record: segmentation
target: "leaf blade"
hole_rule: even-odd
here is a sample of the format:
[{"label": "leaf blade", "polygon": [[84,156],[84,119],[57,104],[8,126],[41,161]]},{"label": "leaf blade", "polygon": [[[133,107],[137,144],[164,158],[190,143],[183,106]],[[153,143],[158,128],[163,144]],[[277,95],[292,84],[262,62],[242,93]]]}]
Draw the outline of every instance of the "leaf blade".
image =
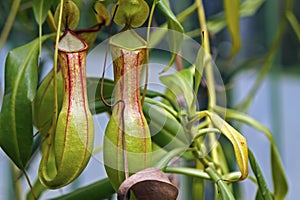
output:
[{"label": "leaf blade", "polygon": [[[285,197],[288,191],[288,184],[287,180],[279,154],[272,136],[271,132],[263,125],[254,119],[247,115],[243,113],[239,112],[235,110],[227,109],[226,112],[226,117],[227,119],[231,119],[239,121],[249,125],[256,129],[265,135],[268,139],[270,143],[271,147],[271,156],[272,176],[274,189],[274,193],[275,199],[285,199]],[[217,109],[221,112],[222,112],[220,108]]]},{"label": "leaf blade", "polygon": [[262,173],[258,164],[255,159],[253,154],[251,150],[249,150],[249,159],[252,170],[255,175],[255,176],[257,180],[260,192],[261,196],[262,194],[263,199],[268,200],[273,200],[272,194],[271,193],[268,188]]},{"label": "leaf blade", "polygon": [[43,0],[35,0],[31,3],[33,3],[33,11],[36,22],[40,25],[43,24],[43,23],[45,20],[48,12],[53,3],[53,0],[47,0],[47,2],[46,2]]},{"label": "leaf blade", "polygon": [[286,16],[289,22],[295,33],[297,37],[299,42],[300,42],[300,25],[295,15],[295,14],[290,11],[287,11],[286,14]]},{"label": "leaf blade", "polygon": [[195,72],[195,70],[192,66],[191,68],[187,68],[173,74],[159,77],[160,81],[179,99],[180,97],[181,103],[181,107],[188,110],[188,111],[192,112],[197,109],[196,108],[196,104],[195,106],[194,101],[195,95],[193,89],[193,79]]},{"label": "leaf blade", "polygon": [[[35,95],[38,79],[38,71],[37,73],[38,60],[39,40],[38,39],[15,49],[11,50],[8,54],[5,65],[5,89],[2,109],[0,115],[0,146],[15,164],[19,168],[23,170],[31,154],[33,143],[32,111],[32,102]],[[41,38],[44,40],[52,35],[48,35]]]},{"label": "leaf blade", "polygon": [[248,175],[248,149],[246,140],[241,134],[225,121],[220,117],[216,114],[211,112],[205,111],[203,111],[210,119],[216,128],[217,127],[221,132],[221,133],[227,137],[233,145],[236,158],[238,166],[241,172],[241,177],[237,180],[242,180],[246,178]]},{"label": "leaf blade", "polygon": [[70,193],[56,198],[53,198],[53,200],[76,200],[85,199],[88,195],[88,199],[93,200],[104,199],[108,198],[115,193],[115,192],[108,178],[106,178],[101,180],[84,187],[78,189],[73,192]]},{"label": "leaf blade", "polygon": [[272,175],[274,191],[274,196],[276,200],[281,200],[285,199],[286,196],[288,191],[288,186],[287,179],[285,175],[284,171],[280,158],[279,154],[275,145],[271,145],[271,157]]},{"label": "leaf blade", "polygon": [[226,20],[231,38],[232,42],[231,56],[235,56],[237,54],[241,47],[241,42],[239,26],[239,14],[240,0],[224,0],[224,7]]},{"label": "leaf blade", "polygon": [[167,18],[168,25],[168,29],[171,29],[167,31],[168,37],[168,41],[170,49],[171,53],[172,51],[172,56],[168,64],[163,70],[162,72],[166,72],[171,66],[175,60],[176,56],[180,49],[181,44],[183,40],[183,36],[184,30],[182,26],[171,9],[167,0],[151,0],[151,2],[156,2],[156,6],[161,13]]},{"label": "leaf blade", "polygon": [[[248,17],[254,15],[255,13],[261,6],[265,1],[266,0],[246,0],[241,4],[239,12],[240,13],[240,17]],[[211,17],[207,23],[208,29],[210,33],[214,33],[215,34],[222,30],[226,25],[226,24],[223,13],[219,14],[215,14],[217,15]]]},{"label": "leaf blade", "polygon": [[[1,132],[0,137],[0,145],[6,153],[20,169],[23,169],[26,163],[29,158],[33,142],[32,137],[32,133],[33,131],[30,119],[32,118],[31,109],[31,102],[33,98],[37,84],[37,64],[38,42],[36,40],[28,44],[10,51],[7,57],[5,67],[5,90],[2,109],[0,117],[0,128]],[[33,55],[33,62],[26,56],[28,52],[28,55]],[[28,74],[28,82],[24,79],[26,74]],[[36,66],[34,66],[34,60],[36,60]],[[17,113],[23,113],[22,117]],[[22,151],[20,147],[25,147]],[[23,52],[27,52],[25,56]],[[24,121],[29,123],[23,123]],[[20,128],[20,122],[22,125]],[[23,59],[24,63],[22,64]]]}]

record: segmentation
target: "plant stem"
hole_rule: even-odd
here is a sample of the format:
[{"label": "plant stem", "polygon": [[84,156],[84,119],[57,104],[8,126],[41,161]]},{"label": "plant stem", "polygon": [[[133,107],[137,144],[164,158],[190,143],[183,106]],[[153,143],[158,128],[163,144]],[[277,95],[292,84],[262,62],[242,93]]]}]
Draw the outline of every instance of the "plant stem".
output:
[{"label": "plant stem", "polygon": [[23,173],[30,188],[33,198],[36,200],[38,198],[36,196],[33,188],[30,180],[26,171],[24,169]]},{"label": "plant stem", "polygon": [[54,57],[54,64],[52,72],[53,74],[53,88],[54,102],[53,106],[54,106],[53,112],[53,116],[51,128],[49,131],[49,134],[47,147],[45,153],[45,159],[44,163],[41,163],[41,165],[47,166],[48,159],[52,142],[54,138],[54,134],[56,129],[57,120],[58,112],[58,107],[57,88],[57,70],[58,50],[58,46],[60,35],[61,24],[62,18],[63,6],[64,0],[61,0],[58,26],[56,34],[55,46]]},{"label": "plant stem", "polygon": [[53,78],[54,96],[54,113],[53,124],[54,128],[56,126],[56,122],[58,113],[58,107],[57,90],[57,69],[58,51],[58,46],[60,35],[60,33],[62,21],[63,8],[64,0],[61,0],[60,8],[59,19],[56,36],[55,44],[54,61],[53,74]]},{"label": "plant stem", "polygon": [[0,50],[1,50],[5,43],[12,27],[14,21],[18,10],[20,5],[21,0],[14,0],[12,4],[10,12],[5,24],[5,25],[1,33],[0,40]]},{"label": "plant stem", "polygon": [[[208,111],[212,111],[216,105],[216,94],[214,82],[213,68],[212,63],[210,58],[205,69],[206,76],[207,80],[208,96]],[[209,38],[208,34],[206,21],[205,12],[203,5],[202,0],[196,0],[198,7],[197,12],[198,10],[198,16],[200,24],[202,36],[202,45],[204,49],[205,53],[209,54],[210,56],[210,47]],[[216,138],[215,134],[208,134],[211,151],[212,157],[212,158],[215,163],[219,164],[221,161],[218,155],[217,149],[217,145],[219,145],[219,144]],[[213,126],[211,122],[210,121],[208,128],[212,128]]]},{"label": "plant stem", "polygon": [[[196,0],[196,2],[198,6],[198,16],[200,24],[202,35],[202,45],[206,53],[210,54],[210,46],[207,28],[206,21],[205,13],[204,8],[202,2],[202,0]],[[215,91],[214,80],[212,64],[211,62],[208,62],[207,67],[206,65],[205,71],[207,78],[207,85],[209,94],[209,98],[208,109],[211,110],[215,107],[216,103],[216,96]]]},{"label": "plant stem", "polygon": [[146,55],[145,60],[146,64],[146,69],[145,82],[144,86],[143,93],[141,101],[141,105],[143,106],[145,98],[148,85],[149,68],[149,47],[150,33],[150,29],[152,22],[154,12],[156,3],[156,0],[154,0],[153,4],[152,5],[150,13],[148,22],[147,35],[146,42],[147,40],[146,47]]},{"label": "plant stem", "polygon": [[185,167],[180,167],[168,166],[162,170],[165,171],[163,172],[169,173],[184,174],[182,175],[192,176],[198,178],[204,179],[211,180],[211,177],[205,172],[203,170],[191,168]]},{"label": "plant stem", "polygon": [[13,181],[14,179],[13,183],[15,195],[14,198],[16,198],[16,200],[20,200],[22,199],[21,197],[22,189],[19,177],[20,172],[19,171],[17,167],[12,163],[10,163],[11,171],[12,171]]}]

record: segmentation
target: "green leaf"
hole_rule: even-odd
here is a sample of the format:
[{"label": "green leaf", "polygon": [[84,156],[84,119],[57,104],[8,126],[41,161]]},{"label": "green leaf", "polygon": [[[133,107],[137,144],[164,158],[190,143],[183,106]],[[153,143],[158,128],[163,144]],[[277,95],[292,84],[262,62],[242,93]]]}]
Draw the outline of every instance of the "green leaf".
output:
[{"label": "green leaf", "polygon": [[169,151],[173,150],[175,148],[188,148],[189,144],[190,144],[181,124],[177,120],[173,115],[166,110],[160,108],[156,106],[154,106],[148,102],[146,97],[143,107],[143,112],[148,123],[150,129],[152,140],[159,146]]},{"label": "green leaf", "polygon": [[256,193],[255,200],[264,200],[264,199],[259,189],[258,189]]},{"label": "green leaf", "polygon": [[237,54],[241,47],[241,42],[239,26],[239,12],[240,0],[224,0],[224,7],[226,20],[231,38],[232,46],[231,52],[231,56],[235,56]]},{"label": "green leaf", "polygon": [[[140,26],[144,24],[144,23],[147,19],[149,14],[149,7],[145,0],[119,0],[118,3],[118,10],[117,10],[115,15],[114,22],[119,25],[121,25],[125,24],[135,28]],[[116,4],[112,9],[112,13],[114,13],[116,8]]]},{"label": "green leaf", "polygon": [[[108,111],[112,109],[108,107],[101,101],[100,94],[101,79],[93,77],[88,77],[87,80],[87,89],[89,104],[90,109],[93,114],[96,114]],[[114,81],[109,79],[104,79],[103,94],[104,99],[109,103],[111,103],[111,98],[114,88]],[[155,91],[147,90],[146,95],[148,97],[147,100],[154,102],[148,98],[162,97],[172,103],[170,99],[168,99],[165,95]],[[141,95],[143,91],[143,89],[142,88],[141,91]],[[158,104],[160,103],[156,101]]]},{"label": "green leaf", "polygon": [[[100,79],[96,77],[87,77],[87,95],[90,103],[101,100],[100,95],[100,89],[102,80],[100,77]],[[104,99],[106,99],[111,98],[114,88],[114,81],[110,79],[104,79],[103,91],[103,95]]]},{"label": "green leaf", "polygon": [[[108,111],[112,109],[108,107],[101,101],[100,93],[100,90],[102,79],[97,78],[93,77],[88,77],[87,80],[87,93],[89,102],[89,106],[92,113],[92,114],[96,114]],[[111,97],[113,93],[114,87],[114,81],[109,79],[104,79],[103,92],[103,96],[105,100],[109,103],[111,103]]]},{"label": "green leaf", "polygon": [[193,184],[192,182],[193,191],[193,195],[194,199],[204,199],[205,197],[205,181],[203,179],[197,178],[193,178]]},{"label": "green leaf", "polygon": [[247,1],[243,1],[243,2],[240,6],[240,16],[242,17],[246,17],[254,15],[256,12],[262,5],[265,1],[266,0],[245,0]]},{"label": "green leaf", "polygon": [[[240,17],[248,17],[254,15],[255,13],[261,6],[265,1],[266,0],[247,0],[243,2],[240,7],[239,10]],[[224,13],[222,13],[211,17],[207,23],[208,29],[210,33],[217,33],[223,29],[226,25],[226,23],[224,17]]]},{"label": "green leaf", "polygon": [[[62,24],[61,29],[69,28],[72,30],[76,28],[79,22],[80,18],[80,11],[76,3],[75,3],[71,0],[64,0],[62,17],[61,26]],[[59,21],[60,5],[59,3],[58,5],[55,12],[54,17],[55,24],[58,25]]]},{"label": "green leaf", "polygon": [[195,63],[195,92],[198,93],[198,90],[202,79],[203,71],[205,67],[211,60],[211,55],[209,53],[205,52],[204,48],[200,47],[198,51]]},{"label": "green leaf", "polygon": [[275,145],[271,145],[271,157],[272,175],[274,191],[274,196],[276,200],[284,200],[288,191],[288,186],[287,179],[285,175],[280,156]]},{"label": "green leaf", "polygon": [[221,196],[223,200],[231,200],[235,199],[229,187],[225,181],[223,181],[221,176],[213,166],[208,166],[210,167],[205,168],[205,173],[206,171],[211,178],[217,185],[219,189],[220,193]]},{"label": "green leaf", "polygon": [[76,190],[76,191],[70,193],[56,198],[51,199],[53,200],[79,200],[86,199],[93,200],[106,199],[108,198],[115,193],[115,192],[108,178],[106,178],[91,184],[87,186],[77,189]]},{"label": "green leaf", "polygon": [[[241,113],[235,110],[227,109],[226,110],[226,117],[227,119],[231,119],[243,122],[253,127],[259,131],[265,134],[265,136],[269,139],[271,146],[271,159],[272,175],[274,190],[274,195],[276,199],[284,199],[287,193],[288,189],[288,185],[287,180],[282,164],[280,157],[271,133],[270,132],[267,128],[257,121],[249,116],[243,113]],[[216,107],[217,111],[224,112],[220,108]]]},{"label": "green leaf", "polygon": [[252,170],[255,176],[256,177],[260,192],[264,200],[273,200],[272,194],[271,193],[268,188],[262,173],[259,166],[254,157],[253,154],[250,149],[248,151],[249,155],[249,159]]},{"label": "green leaf", "polygon": [[158,167],[156,168],[162,169],[166,167],[171,160],[177,156],[179,156],[185,152],[186,151],[186,147],[182,148],[176,148],[168,152],[163,154],[163,157],[161,157],[159,162],[155,163],[155,167]]},{"label": "green leaf", "polygon": [[289,22],[295,33],[297,37],[299,42],[300,42],[300,25],[297,19],[294,14],[295,13],[290,12],[292,11],[287,11],[286,14],[286,16]]},{"label": "green leaf", "polygon": [[[33,103],[33,123],[37,128],[44,136],[47,132],[51,128],[53,116],[53,76],[51,71],[43,80],[39,87]],[[100,98],[100,89],[101,79],[94,77],[87,77],[87,94],[89,102],[89,107],[92,114],[100,113],[105,112],[111,109],[104,105]],[[105,99],[109,102],[114,88],[114,82],[108,79],[104,79],[104,86],[103,95]],[[61,72],[60,70],[57,75],[58,97],[58,110],[60,110],[62,105],[63,91],[63,82]],[[44,113],[49,113],[45,116]]]},{"label": "green leaf", "polygon": [[[52,125],[54,105],[54,100],[53,93],[54,95],[53,86],[53,73],[51,70],[46,77],[43,80],[38,88],[36,95],[33,102],[33,123],[40,133],[41,133],[45,138]],[[63,86],[63,80],[61,71],[60,71],[58,72],[57,73],[57,86],[58,108],[58,112],[59,110],[60,112],[62,103],[64,91]]]},{"label": "green leaf", "polygon": [[261,132],[264,133],[271,143],[274,143],[272,136],[272,135],[268,129],[266,127],[256,120],[248,115],[244,113],[242,113],[236,110],[218,107],[215,107],[215,111],[221,114],[227,113],[226,114],[226,119],[231,120],[236,120],[247,124],[251,126]]},{"label": "green leaf", "polygon": [[102,2],[98,1],[97,0],[94,4],[94,10],[98,23],[104,23],[106,26],[110,24],[110,16],[108,11],[106,7]]},{"label": "green leaf", "polygon": [[33,0],[32,4],[33,8],[33,12],[35,17],[36,22],[40,25],[43,24],[43,23],[45,20],[48,12],[53,3],[53,0],[46,0],[48,1],[40,0]]},{"label": "green leaf", "polygon": [[166,68],[164,68],[162,72],[164,72],[168,70],[171,66],[175,60],[176,56],[180,49],[183,39],[183,34],[184,30],[181,24],[176,17],[170,7],[169,4],[168,0],[150,0],[152,3],[155,2],[158,9],[167,19],[168,25],[168,30],[169,28],[167,35],[170,48],[170,50],[172,53],[172,57],[169,63]]},{"label": "green leaf", "polygon": [[189,68],[185,69],[170,75],[162,76],[161,75],[160,80],[176,97],[181,106],[182,109],[187,110],[190,112],[196,110],[196,105],[193,103],[194,99],[193,82],[195,70],[192,66]]},{"label": "green leaf", "polygon": [[214,126],[220,130],[222,134],[228,138],[232,144],[233,145],[237,163],[242,174],[239,180],[241,180],[245,179],[248,175],[248,149],[246,139],[235,129],[220,117],[216,114],[208,111],[202,111],[198,114],[208,116],[214,125]]},{"label": "green leaf", "polygon": [[[39,41],[37,38],[36,40],[10,51],[8,54],[5,65],[5,89],[2,109],[0,115],[0,145],[5,152],[16,165],[22,170],[24,169],[27,162],[30,157],[32,149],[33,141],[32,112],[32,102],[35,95],[38,81],[38,59]],[[42,37],[42,41],[50,36],[50,35]]]}]

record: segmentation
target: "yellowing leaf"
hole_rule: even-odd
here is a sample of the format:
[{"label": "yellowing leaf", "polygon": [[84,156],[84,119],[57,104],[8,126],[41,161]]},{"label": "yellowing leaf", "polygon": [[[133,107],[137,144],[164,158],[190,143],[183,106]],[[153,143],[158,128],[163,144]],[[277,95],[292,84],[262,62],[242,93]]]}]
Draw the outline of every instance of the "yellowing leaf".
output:
[{"label": "yellowing leaf", "polygon": [[230,34],[232,42],[231,56],[235,56],[237,54],[241,47],[241,42],[239,26],[239,14],[240,0],[224,0],[224,8],[225,12],[226,20]]},{"label": "yellowing leaf", "polygon": [[94,10],[96,14],[97,21],[100,23],[104,23],[106,26],[109,25],[110,21],[110,17],[108,12],[105,6],[105,5],[98,1],[94,4]]},{"label": "yellowing leaf", "polygon": [[227,137],[233,145],[236,158],[238,166],[241,172],[241,177],[237,180],[242,180],[246,178],[248,175],[248,149],[246,139],[235,129],[220,117],[216,114],[211,112],[205,111],[200,112],[202,113],[210,118],[215,127],[219,129],[223,135]]},{"label": "yellowing leaf", "polygon": [[[279,154],[274,141],[272,135],[269,130],[260,123],[254,119],[247,115],[238,111],[229,109],[226,109],[226,117],[227,119],[231,119],[239,121],[249,125],[261,132],[269,139],[271,147],[271,156],[272,176],[274,189],[274,193],[275,199],[285,199],[288,189],[288,185],[287,180],[282,164]],[[217,112],[221,112],[222,114],[224,108],[216,107]]]}]

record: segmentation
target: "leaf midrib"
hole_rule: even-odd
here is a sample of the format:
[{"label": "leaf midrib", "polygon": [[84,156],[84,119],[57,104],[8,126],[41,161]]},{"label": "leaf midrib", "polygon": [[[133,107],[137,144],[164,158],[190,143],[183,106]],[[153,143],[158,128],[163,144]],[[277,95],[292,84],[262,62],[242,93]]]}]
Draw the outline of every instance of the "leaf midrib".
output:
[{"label": "leaf midrib", "polygon": [[[16,84],[17,86],[21,83],[20,82],[22,76],[25,72],[29,62],[30,62],[30,56],[27,56],[24,63],[20,68],[22,69],[18,76],[17,75],[16,82],[15,86]],[[11,99],[12,105],[11,103],[12,107],[13,113],[12,117],[15,123],[16,121],[16,111],[15,106],[16,98],[18,90],[18,87],[13,87],[12,94],[12,101]],[[19,152],[20,148],[19,147],[19,143],[17,139],[17,133],[16,124],[14,124],[13,128],[12,126],[13,131],[14,139],[16,142],[16,152]],[[34,44],[29,53],[28,54],[28,55],[32,55],[32,54],[36,48],[37,45]],[[23,165],[25,164],[21,158],[20,153],[17,154],[19,160],[21,161],[22,167],[23,169],[24,167]]]}]

